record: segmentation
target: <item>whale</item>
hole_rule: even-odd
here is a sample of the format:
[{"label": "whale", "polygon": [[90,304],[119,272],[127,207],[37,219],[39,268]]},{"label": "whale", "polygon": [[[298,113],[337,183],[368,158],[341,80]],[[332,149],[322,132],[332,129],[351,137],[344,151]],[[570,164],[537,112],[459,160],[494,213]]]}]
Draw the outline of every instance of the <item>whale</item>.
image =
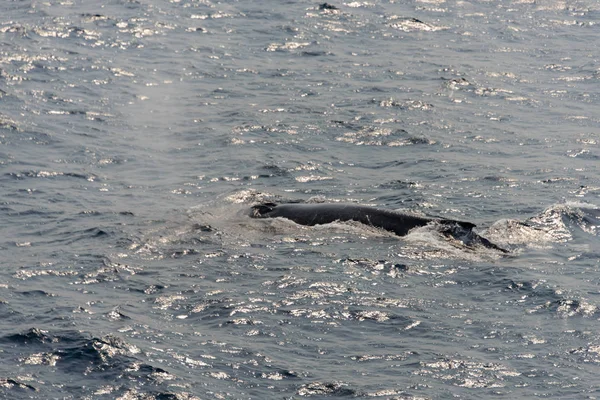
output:
[{"label": "whale", "polygon": [[393,233],[398,236],[404,236],[414,229],[432,224],[436,224],[441,227],[440,232],[459,240],[469,246],[476,244],[503,252],[508,252],[472,230],[477,226],[470,222],[456,220],[437,217],[428,217],[412,215],[391,210],[351,203],[285,203],[279,204],[270,202],[253,205],[247,214],[252,218],[284,218],[301,225],[310,226],[329,224],[329,223],[354,221],[368,226],[382,229]]}]

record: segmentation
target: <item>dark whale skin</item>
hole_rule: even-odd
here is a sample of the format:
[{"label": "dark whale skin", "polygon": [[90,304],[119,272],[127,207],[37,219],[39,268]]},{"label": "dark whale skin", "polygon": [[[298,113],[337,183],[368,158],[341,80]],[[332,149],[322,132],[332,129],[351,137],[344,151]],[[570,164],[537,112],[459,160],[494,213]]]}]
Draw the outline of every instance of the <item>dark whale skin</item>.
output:
[{"label": "dark whale skin", "polygon": [[469,230],[475,227],[473,223],[437,218],[421,217],[378,208],[354,204],[320,203],[311,204],[301,203],[278,204],[272,203],[265,203],[251,207],[250,216],[254,218],[275,218],[280,217],[288,219],[302,225],[312,226],[330,223],[337,221],[355,221],[392,232],[399,236],[404,236],[414,228],[424,226],[432,222],[436,222],[443,225],[456,225]]},{"label": "dark whale skin", "polygon": [[345,203],[263,203],[251,207],[248,214],[251,218],[285,218],[299,224],[309,226],[326,224],[338,221],[355,221],[370,226],[383,229],[399,236],[405,236],[414,228],[425,226],[431,223],[442,225],[442,233],[453,237],[468,245],[478,243],[486,247],[506,253],[509,252],[486,239],[478,235],[472,230],[476,225],[469,222],[440,218],[422,217],[374,207]]}]

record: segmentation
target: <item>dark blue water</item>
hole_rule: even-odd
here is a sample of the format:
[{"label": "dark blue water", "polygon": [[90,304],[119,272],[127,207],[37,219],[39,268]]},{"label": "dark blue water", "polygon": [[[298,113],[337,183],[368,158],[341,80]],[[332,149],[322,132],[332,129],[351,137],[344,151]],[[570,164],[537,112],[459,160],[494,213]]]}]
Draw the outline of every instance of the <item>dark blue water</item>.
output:
[{"label": "dark blue water", "polygon": [[[430,398],[597,398],[600,394],[600,171],[600,63],[598,51],[600,5],[594,0],[493,1],[275,2],[119,0],[103,1],[5,1],[0,7],[0,399],[101,399]],[[253,220],[244,215],[249,206],[262,201],[352,202],[477,223],[479,233],[511,252],[507,255],[491,249],[469,247],[426,226],[400,238],[359,224],[337,223],[306,228],[285,220]]]}]

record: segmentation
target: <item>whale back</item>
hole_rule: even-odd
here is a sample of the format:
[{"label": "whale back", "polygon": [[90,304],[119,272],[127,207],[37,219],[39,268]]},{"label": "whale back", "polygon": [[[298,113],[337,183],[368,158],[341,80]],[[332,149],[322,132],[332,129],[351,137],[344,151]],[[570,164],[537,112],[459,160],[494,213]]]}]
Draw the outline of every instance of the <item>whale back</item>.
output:
[{"label": "whale back", "polygon": [[250,216],[256,218],[285,218],[302,225],[312,226],[325,224],[340,221],[355,221],[370,226],[383,229],[394,233],[399,236],[403,236],[416,227],[424,226],[432,222],[436,222],[446,225],[457,225],[464,229],[471,229],[476,226],[473,223],[435,218],[430,218],[411,215],[389,210],[353,204],[323,203],[316,204],[296,203],[281,204],[269,203],[263,203],[252,207]]},{"label": "whale back", "polygon": [[354,204],[322,203],[317,204],[295,203],[278,204],[274,203],[264,203],[253,206],[248,215],[253,218],[285,218],[302,225],[312,226],[326,224],[338,221],[355,221],[370,226],[383,229],[400,236],[407,235],[412,229],[434,223],[442,225],[442,233],[452,237],[468,245],[479,244],[485,247],[507,253],[508,251],[496,245],[472,230],[477,226],[469,222],[440,218],[431,218],[412,215],[384,209]]}]

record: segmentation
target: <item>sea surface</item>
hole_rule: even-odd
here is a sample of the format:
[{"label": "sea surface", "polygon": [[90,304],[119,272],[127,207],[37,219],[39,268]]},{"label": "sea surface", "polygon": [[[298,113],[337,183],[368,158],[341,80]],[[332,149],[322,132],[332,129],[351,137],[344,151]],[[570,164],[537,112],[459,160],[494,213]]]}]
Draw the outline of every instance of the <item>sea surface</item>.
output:
[{"label": "sea surface", "polygon": [[[7,0],[0,3],[0,397],[4,399],[383,399],[600,399],[600,3],[596,0],[401,0],[381,1],[87,0]],[[261,202],[361,203],[409,213],[469,221],[477,224],[477,232],[508,251],[474,247],[446,237],[429,225],[400,238],[365,225],[339,222],[306,228],[284,219],[249,219],[248,208]]]}]

